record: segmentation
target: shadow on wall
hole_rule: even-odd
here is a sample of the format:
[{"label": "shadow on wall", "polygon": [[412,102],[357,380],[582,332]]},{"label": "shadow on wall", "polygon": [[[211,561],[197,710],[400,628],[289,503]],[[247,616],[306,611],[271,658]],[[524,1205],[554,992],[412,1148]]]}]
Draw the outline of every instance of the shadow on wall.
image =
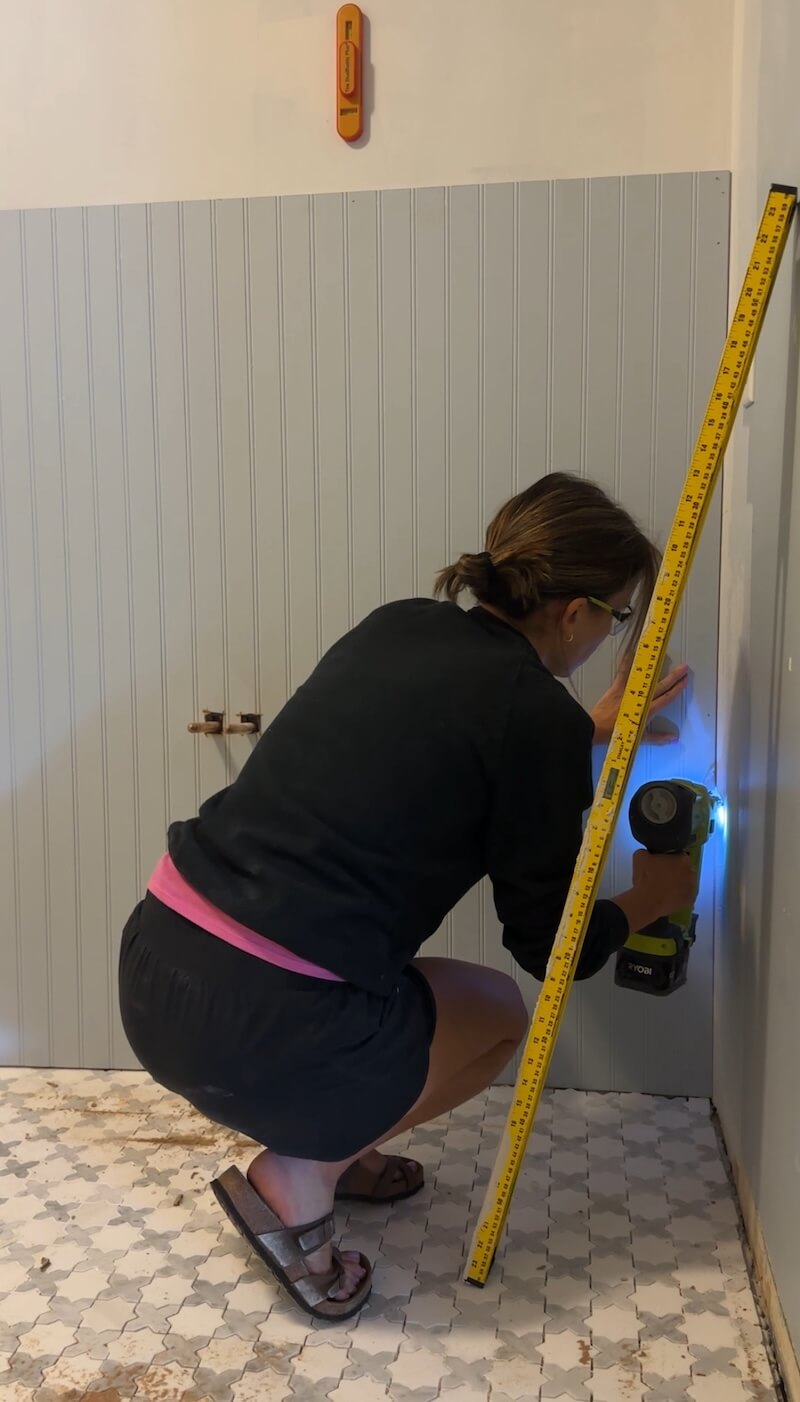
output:
[{"label": "shadow on wall", "polygon": [[[727,841],[723,861],[720,900],[718,904],[718,935],[724,930],[724,939],[715,956],[715,1007],[718,996],[724,1000],[728,1020],[739,1027],[741,1036],[728,1038],[725,1050],[726,1059],[736,1055],[737,1065],[727,1067],[728,1078],[737,1086],[743,1086],[745,1061],[745,988],[755,986],[753,919],[748,897],[744,851],[750,836],[748,829],[748,811],[751,798],[748,785],[751,770],[752,682],[748,657],[741,649],[737,661],[725,756],[727,823]],[[732,1140],[741,1138],[738,1128]]]},{"label": "shadow on wall", "polygon": [[[778,805],[780,724],[784,678],[784,659],[786,632],[787,595],[795,463],[797,459],[798,399],[800,395],[800,239],[796,218],[792,254],[792,276],[784,422],[778,519],[776,585],[770,675],[763,679],[769,686],[769,699],[765,788],[765,809],[762,895],[758,939],[753,941],[756,1003],[752,1013],[754,1039],[753,1054],[749,1061],[749,1072],[754,1081],[748,1102],[752,1115],[752,1143],[764,1145],[764,1114],[767,1046],[767,1006],[776,878],[776,846]],[[752,1186],[756,1203],[760,1200],[761,1157],[752,1164]]]}]

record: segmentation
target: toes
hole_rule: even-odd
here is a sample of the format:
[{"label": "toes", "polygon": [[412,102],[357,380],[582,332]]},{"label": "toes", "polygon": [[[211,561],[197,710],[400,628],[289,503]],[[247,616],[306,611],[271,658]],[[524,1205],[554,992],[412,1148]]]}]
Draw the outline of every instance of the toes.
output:
[{"label": "toes", "polygon": [[352,1275],[349,1270],[345,1273],[344,1284],[332,1297],[339,1301],[348,1299],[355,1293],[364,1277],[365,1273],[363,1269],[359,1269]]},{"label": "toes", "polygon": [[395,1170],[393,1181],[396,1185],[405,1187],[408,1181],[407,1173],[414,1175],[420,1171],[420,1164],[412,1159],[406,1159],[404,1164],[398,1164]]},{"label": "toes", "polygon": [[342,1264],[339,1287],[330,1297],[338,1301],[345,1301],[352,1297],[360,1286],[367,1274],[367,1271],[361,1262],[361,1254],[357,1251],[341,1251]]}]

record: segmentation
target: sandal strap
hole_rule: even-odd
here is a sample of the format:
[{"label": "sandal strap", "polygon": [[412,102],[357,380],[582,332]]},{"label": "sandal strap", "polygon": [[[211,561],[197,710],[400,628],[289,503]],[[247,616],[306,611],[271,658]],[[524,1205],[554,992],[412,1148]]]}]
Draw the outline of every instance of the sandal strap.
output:
[{"label": "sandal strap", "polygon": [[304,1256],[312,1253],[318,1250],[330,1240],[334,1233],[334,1216],[331,1212],[315,1222],[291,1229],[295,1235],[298,1247]]},{"label": "sandal strap", "polygon": [[246,1177],[233,1166],[220,1175],[219,1181],[250,1229],[256,1239],[293,1281],[309,1273],[304,1259],[326,1244],[334,1234],[334,1216],[333,1211],[311,1222],[294,1226],[286,1226],[259,1194]]},{"label": "sandal strap", "polygon": [[410,1186],[415,1173],[419,1167],[416,1162],[401,1156],[394,1155],[388,1157],[383,1171],[376,1184],[376,1197],[382,1198],[388,1195],[395,1186],[398,1173],[402,1175],[406,1189]]},{"label": "sandal strap", "polygon": [[398,1192],[398,1176],[402,1177],[402,1192],[411,1188],[420,1170],[420,1165],[415,1161],[399,1155],[388,1155],[380,1173],[376,1175],[367,1170],[357,1161],[347,1169],[340,1180],[338,1192],[344,1197],[352,1194],[368,1197],[376,1202],[390,1201]]},{"label": "sandal strap", "polygon": [[332,1238],[334,1231],[333,1214],[329,1214],[315,1222],[296,1227],[284,1226],[256,1234],[258,1241],[283,1268],[292,1280],[298,1280],[309,1273],[305,1263],[307,1256],[318,1250]]},{"label": "sandal strap", "polygon": [[[351,1303],[352,1297],[344,1301],[334,1301],[330,1298],[342,1287],[345,1267],[345,1263],[338,1248],[335,1245],[332,1249],[333,1265],[332,1270],[323,1274],[309,1274],[293,1279],[294,1287],[308,1304],[314,1306],[329,1302],[335,1306],[348,1307]],[[362,1265],[369,1271],[369,1264],[362,1256]],[[364,1287],[357,1287],[359,1291]]]}]

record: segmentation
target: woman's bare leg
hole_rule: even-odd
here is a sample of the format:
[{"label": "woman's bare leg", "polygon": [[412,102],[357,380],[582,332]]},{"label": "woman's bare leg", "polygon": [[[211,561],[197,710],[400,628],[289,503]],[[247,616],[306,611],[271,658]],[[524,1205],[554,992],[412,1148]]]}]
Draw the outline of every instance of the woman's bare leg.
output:
[{"label": "woman's bare leg", "polygon": [[512,1058],[528,1029],[529,1017],[519,988],[510,976],[498,971],[458,960],[430,957],[413,961],[433,990],[437,1007],[437,1027],[431,1047],[428,1078],[419,1099],[399,1124],[385,1136],[386,1140],[411,1127],[436,1117],[468,1100],[491,1084]]},{"label": "woman's bare leg", "polygon": [[[509,976],[481,966],[442,958],[423,958],[414,962],[433,989],[437,1007],[437,1025],[430,1051],[429,1073],[421,1095],[403,1119],[378,1141],[346,1160],[332,1163],[293,1159],[264,1150],[250,1165],[249,1178],[255,1188],[287,1225],[297,1225],[314,1220],[332,1210],[337,1181],[346,1168],[357,1161],[379,1173],[383,1160],[376,1147],[416,1125],[436,1117],[461,1104],[490,1085],[512,1057],[527,1030],[528,1017],[519,989]],[[337,1298],[347,1298],[363,1276],[355,1253],[347,1260],[345,1285]],[[324,1271],[330,1269],[330,1246],[308,1258],[311,1270]]]}]

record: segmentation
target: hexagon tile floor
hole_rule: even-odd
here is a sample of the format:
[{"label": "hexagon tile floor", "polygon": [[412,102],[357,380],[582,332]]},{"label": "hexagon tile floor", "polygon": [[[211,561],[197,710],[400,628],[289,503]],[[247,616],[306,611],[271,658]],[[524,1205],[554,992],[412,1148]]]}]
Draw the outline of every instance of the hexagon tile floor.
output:
[{"label": "hexagon tile floor", "polygon": [[511,1091],[498,1087],[405,1140],[426,1169],[427,1185],[417,1197],[390,1209],[360,1205],[339,1216],[345,1245],[359,1245],[376,1263],[374,1295],[360,1317],[341,1325],[315,1325],[276,1290],[219,1210],[207,1184],[221,1165],[249,1160],[251,1143],[211,1125],[140,1073],[0,1070],[0,1394],[4,1402],[236,1402],[331,1401],[458,1402],[579,1402],[741,1402],[778,1397],[746,1272],[734,1203],[706,1102],[617,1094],[547,1093],[512,1204],[508,1232],[485,1290],[461,1282],[462,1259],[483,1194]]}]

